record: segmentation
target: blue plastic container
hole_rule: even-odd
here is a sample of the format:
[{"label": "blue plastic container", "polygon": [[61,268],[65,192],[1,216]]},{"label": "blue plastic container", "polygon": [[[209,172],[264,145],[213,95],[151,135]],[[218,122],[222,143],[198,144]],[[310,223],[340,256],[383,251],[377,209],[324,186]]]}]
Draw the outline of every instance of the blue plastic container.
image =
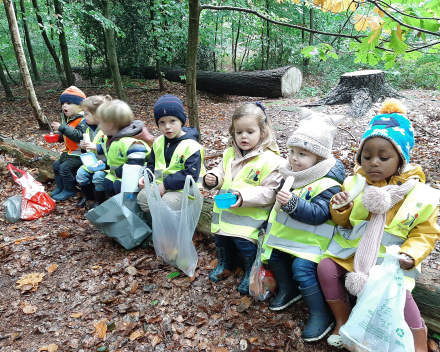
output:
[{"label": "blue plastic container", "polygon": [[237,195],[235,195],[231,193],[225,193],[227,194],[223,194],[215,196],[214,199],[218,208],[222,209],[226,209],[230,207],[236,203],[237,201]]},{"label": "blue plastic container", "polygon": [[104,163],[98,164],[98,161],[95,154],[91,152],[87,153],[85,153],[80,155],[81,160],[86,167],[91,171],[93,172],[98,171],[105,169],[106,165]]}]

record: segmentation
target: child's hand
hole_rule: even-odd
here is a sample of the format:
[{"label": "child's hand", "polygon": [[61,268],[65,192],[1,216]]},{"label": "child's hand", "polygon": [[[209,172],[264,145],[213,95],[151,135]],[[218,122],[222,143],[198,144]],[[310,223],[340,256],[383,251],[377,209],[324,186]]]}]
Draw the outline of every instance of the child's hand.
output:
[{"label": "child's hand", "polygon": [[283,206],[286,206],[292,197],[292,194],[293,193],[281,190],[280,190],[276,196],[276,200]]},{"label": "child's hand", "polygon": [[104,162],[102,160],[98,160],[97,164],[100,165],[98,164],[103,164]]},{"label": "child's hand", "polygon": [[51,126],[54,131],[58,131],[61,124],[57,122],[51,122]]},{"label": "child's hand", "polygon": [[243,199],[240,193],[240,192],[235,191],[237,192],[233,192],[232,194],[237,195],[237,202],[235,204],[230,207],[230,209],[234,209],[240,207],[243,201]]},{"label": "child's hand", "polygon": [[401,269],[406,270],[410,269],[414,267],[415,263],[414,259],[413,259],[409,256],[407,254],[405,259],[399,259],[399,264]]},{"label": "child's hand", "polygon": [[97,145],[95,144],[94,143],[81,141],[80,143],[80,147],[83,149],[92,150],[97,150]]},{"label": "child's hand", "polygon": [[[347,202],[349,196],[349,192],[348,191],[344,191],[336,194],[332,199],[333,203],[338,205]],[[351,202],[347,205],[350,207],[353,207],[353,202]]]},{"label": "child's hand", "polygon": [[159,193],[160,191],[160,196],[163,197],[163,196],[166,192],[166,190],[163,183],[162,183],[158,185]]},{"label": "child's hand", "polygon": [[210,175],[209,173],[205,175],[205,183],[209,186],[215,186],[217,182],[217,177],[215,175],[211,174]]},{"label": "child's hand", "polygon": [[138,185],[140,189],[144,189],[145,187],[145,180],[143,175],[139,180],[138,183]]}]

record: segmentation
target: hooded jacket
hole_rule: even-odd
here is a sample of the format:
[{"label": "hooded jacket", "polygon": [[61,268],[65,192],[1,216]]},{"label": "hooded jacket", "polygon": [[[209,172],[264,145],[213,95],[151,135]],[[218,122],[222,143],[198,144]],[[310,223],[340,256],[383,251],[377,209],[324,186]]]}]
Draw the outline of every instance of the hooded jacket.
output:
[{"label": "hooded jacket", "polygon": [[[173,174],[168,174],[163,183],[166,190],[183,190],[186,178],[189,174],[194,180],[198,181],[202,163],[202,159],[200,151],[198,151],[185,160],[184,169]],[[179,143],[184,140],[191,139],[198,142],[199,134],[197,128],[182,127],[182,130],[186,133],[180,137],[170,139],[164,136],[165,140],[164,155],[167,168],[168,167],[172,158],[173,154]],[[147,164],[147,168],[154,174],[155,164],[155,158],[154,151],[152,148],[150,156],[150,159]]]},{"label": "hooded jacket", "polygon": [[[400,252],[406,254],[414,259],[416,267],[433,250],[436,242],[440,235],[440,231],[437,227],[436,223],[439,209],[438,205],[436,209],[426,221],[414,227],[410,232],[406,241],[402,244]],[[362,168],[358,166],[355,170],[356,173],[365,177],[368,184],[378,187],[383,187],[387,185],[400,185],[404,183],[413,176],[418,176],[421,182],[425,183],[425,175],[420,165],[413,164],[409,164],[402,174],[391,177],[388,183],[386,180],[375,182],[371,181]],[[347,206],[336,210],[332,209],[333,199],[330,204],[330,210],[332,219],[336,224],[346,228],[352,228],[349,218],[353,207]],[[406,199],[406,195],[403,200],[399,202],[386,213],[386,225],[389,225]],[[353,263],[354,255],[346,259],[330,258],[349,271],[353,271]],[[371,213],[367,217],[368,221],[371,217]],[[343,184],[342,191],[345,190]]]}]

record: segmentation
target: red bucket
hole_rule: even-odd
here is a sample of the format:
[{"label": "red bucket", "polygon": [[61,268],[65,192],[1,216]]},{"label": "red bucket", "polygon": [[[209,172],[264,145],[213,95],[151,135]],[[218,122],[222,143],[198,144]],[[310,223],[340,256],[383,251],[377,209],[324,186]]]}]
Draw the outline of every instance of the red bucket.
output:
[{"label": "red bucket", "polygon": [[45,140],[49,143],[54,143],[58,142],[59,139],[57,134],[56,134],[50,133],[52,134],[48,134],[44,135]]}]

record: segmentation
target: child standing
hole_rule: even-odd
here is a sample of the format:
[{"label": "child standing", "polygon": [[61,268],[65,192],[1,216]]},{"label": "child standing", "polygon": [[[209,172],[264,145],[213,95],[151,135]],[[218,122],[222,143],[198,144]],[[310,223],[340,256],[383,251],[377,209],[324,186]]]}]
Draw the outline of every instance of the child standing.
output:
[{"label": "child standing", "polygon": [[61,119],[62,123],[52,122],[50,127],[55,131],[59,138],[58,142],[64,142],[66,150],[61,154],[60,159],[53,164],[53,168],[55,176],[56,185],[56,189],[50,193],[53,200],[60,201],[64,200],[76,194],[76,181],[75,176],[77,171],[83,163],[80,158],[81,150],[79,144],[87,128],[87,124],[83,118],[80,105],[82,101],[86,98],[85,94],[75,86],[71,86],[64,91],[60,97],[60,102],[62,109]]},{"label": "child standing", "polygon": [[[184,112],[182,101],[177,96],[171,95],[164,95],[157,100],[154,106],[154,115],[155,121],[162,135],[154,141],[147,168],[155,175],[162,198],[173,210],[180,210],[182,202],[182,191],[187,176],[190,175],[197,184],[201,184],[199,178],[206,174],[203,163],[204,155],[204,147],[198,143],[199,134],[196,128],[183,127],[187,118]],[[139,205],[144,212],[149,212],[148,202],[146,196],[144,176],[139,179],[140,192],[137,199]]]},{"label": "child standing", "polygon": [[344,278],[346,275],[345,285],[351,294],[358,294],[366,282],[370,268],[382,262],[386,246],[398,244],[401,248],[400,252],[406,255],[408,259],[399,259],[400,267],[404,269],[406,296],[404,317],[413,334],[416,351],[427,351],[427,331],[417,306],[412,297],[411,292],[420,273],[421,261],[432,251],[440,233],[436,225],[439,196],[438,192],[425,185],[425,175],[419,165],[409,163],[409,154],[414,145],[413,128],[411,122],[405,117],[406,109],[401,103],[393,99],[385,100],[379,115],[372,119],[367,130],[363,136],[356,157],[355,175],[347,178],[342,187],[343,191],[333,197],[331,204],[344,205],[348,200],[349,192],[353,187],[359,174],[367,179],[363,193],[339,210],[330,208],[333,221],[338,225],[338,232],[331,241],[324,259],[318,265],[318,276],[326,298],[336,318],[336,329],[328,340],[329,345],[342,346],[339,329],[348,319],[351,310],[351,306],[344,289]]},{"label": "child standing", "polygon": [[[98,163],[105,162],[110,169],[104,180],[104,189],[109,198],[121,192],[121,186],[123,167],[124,164],[138,165],[143,166],[146,162],[150,153],[152,144],[154,139],[142,121],[135,120],[131,109],[125,102],[116,99],[104,103],[99,106],[96,112],[96,119],[99,124],[98,127],[107,137],[107,141],[103,145],[97,144],[97,155],[105,155],[106,159]],[[90,143],[85,143],[86,148],[90,148]]]},{"label": "child standing", "polygon": [[294,182],[290,191],[279,190],[276,198],[282,207],[278,213],[274,208],[270,214],[268,228],[263,247],[265,251],[262,256],[262,260],[267,262],[266,267],[273,271],[279,286],[278,294],[269,305],[269,309],[274,310],[284,309],[302,297],[308,306],[310,317],[307,325],[304,329],[301,336],[303,340],[309,342],[319,340],[329,332],[335,323],[330,313],[317,278],[317,264],[326,250],[334,233],[335,225],[330,220],[329,204],[332,197],[341,190],[341,185],[345,178],[345,172],[343,164],[332,156],[332,145],[337,126],[344,116],[332,116],[314,113],[305,109],[302,114],[307,116],[300,123],[298,128],[288,140],[286,145],[289,150],[288,164],[279,170],[284,179],[290,176],[294,177]]},{"label": "child standing", "polygon": [[229,130],[230,135],[229,148],[225,150],[221,163],[204,177],[203,186],[208,189],[216,188],[220,190],[219,194],[230,193],[237,195],[237,202],[228,209],[220,209],[214,204],[212,219],[211,230],[215,235],[215,241],[218,259],[218,264],[211,272],[209,278],[211,282],[217,282],[221,280],[221,274],[226,270],[233,270],[235,263],[235,246],[243,256],[245,267],[245,275],[238,287],[238,291],[243,294],[249,294],[249,275],[256,256],[259,230],[267,220],[271,209],[275,201],[276,191],[279,186],[281,179],[278,169],[285,161],[281,158],[266,115],[264,106],[260,102],[244,104],[235,110]]},{"label": "child standing", "polygon": [[[81,106],[87,126],[86,133],[89,137],[90,144],[86,147],[86,141],[81,141],[80,145],[82,149],[86,149],[91,151],[97,154],[97,144],[105,144],[107,137],[98,127],[98,122],[96,118],[96,111],[101,104],[112,99],[109,95],[105,96],[92,96],[87,98],[81,102]],[[94,208],[105,201],[106,196],[103,184],[106,175],[105,171],[91,171],[84,165],[77,170],[76,179],[82,191],[83,197],[76,205],[78,207],[84,207],[88,200],[95,200]],[[102,160],[106,157],[103,155],[97,155],[98,160]]]}]

